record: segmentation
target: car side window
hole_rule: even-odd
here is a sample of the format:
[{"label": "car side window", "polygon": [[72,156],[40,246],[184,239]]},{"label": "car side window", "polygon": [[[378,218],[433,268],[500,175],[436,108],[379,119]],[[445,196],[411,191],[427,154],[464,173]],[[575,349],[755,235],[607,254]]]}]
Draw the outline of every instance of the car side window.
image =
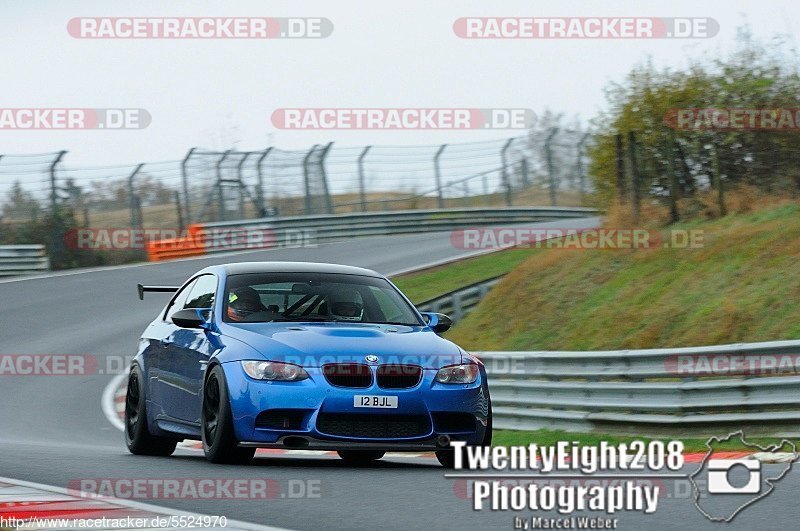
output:
[{"label": "car side window", "polygon": [[175,295],[164,314],[164,320],[168,321],[176,311],[183,309],[186,299],[198,279],[194,279],[189,283]]},{"label": "car side window", "polygon": [[213,275],[205,275],[198,277],[187,298],[187,300],[183,307],[185,309],[210,308],[213,306],[217,285],[217,278]]}]

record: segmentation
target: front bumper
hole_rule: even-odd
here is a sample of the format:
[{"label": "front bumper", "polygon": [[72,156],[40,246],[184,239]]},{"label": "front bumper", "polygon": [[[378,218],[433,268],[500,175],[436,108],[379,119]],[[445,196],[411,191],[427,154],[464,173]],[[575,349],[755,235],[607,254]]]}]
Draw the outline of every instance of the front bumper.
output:
[{"label": "front bumper", "polygon": [[[239,362],[222,364],[227,378],[236,438],[242,446],[269,448],[328,450],[355,449],[416,452],[436,450],[447,446],[449,440],[462,440],[470,444],[480,444],[484,439],[489,408],[489,398],[485,372],[482,366],[478,379],[472,384],[442,384],[435,381],[436,369],[424,369],[421,381],[411,389],[381,389],[374,380],[368,388],[347,388],[333,386],[327,381],[319,368],[306,368],[310,378],[299,382],[273,382],[253,380],[245,374]],[[354,408],[354,395],[397,396],[398,407],[390,409]],[[265,415],[269,417],[271,424],[264,422]]]},{"label": "front bumper", "polygon": [[368,441],[341,439],[318,439],[305,434],[300,435],[295,434],[282,436],[275,442],[244,441],[239,443],[239,447],[274,448],[297,450],[323,450],[327,451],[346,450],[370,450],[400,452],[427,452],[439,450],[446,448],[450,439],[437,438],[415,441],[384,440]]}]

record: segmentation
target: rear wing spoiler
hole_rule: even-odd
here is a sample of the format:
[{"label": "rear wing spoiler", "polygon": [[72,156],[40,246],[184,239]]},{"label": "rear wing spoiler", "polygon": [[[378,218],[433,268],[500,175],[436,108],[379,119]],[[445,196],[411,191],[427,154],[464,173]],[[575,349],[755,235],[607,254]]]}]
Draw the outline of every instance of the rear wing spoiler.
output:
[{"label": "rear wing spoiler", "polygon": [[147,292],[172,293],[177,292],[180,288],[180,286],[143,286],[142,284],[138,284],[137,287],[139,300],[144,300],[144,293]]}]

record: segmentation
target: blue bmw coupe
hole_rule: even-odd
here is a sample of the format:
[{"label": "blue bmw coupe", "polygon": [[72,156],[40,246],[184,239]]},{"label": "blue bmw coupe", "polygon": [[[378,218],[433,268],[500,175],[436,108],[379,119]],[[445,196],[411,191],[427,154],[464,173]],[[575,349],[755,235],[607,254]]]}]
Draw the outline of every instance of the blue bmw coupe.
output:
[{"label": "blue bmw coupe", "polygon": [[147,292],[173,293],[169,302],[144,331],[129,373],[125,411],[125,438],[130,452],[145,455],[171,455],[181,439],[201,440],[206,458],[213,463],[247,463],[258,448],[335,450],[346,461],[359,465],[379,459],[388,451],[434,451],[443,466],[453,466],[452,440],[476,446],[491,444],[492,413],[485,369],[481,362],[439,335],[450,327],[452,321],[442,314],[420,313],[388,279],[371,270],[332,264],[279,262],[256,262],[212,266],[198,272],[180,287],[138,286],[140,299]]}]

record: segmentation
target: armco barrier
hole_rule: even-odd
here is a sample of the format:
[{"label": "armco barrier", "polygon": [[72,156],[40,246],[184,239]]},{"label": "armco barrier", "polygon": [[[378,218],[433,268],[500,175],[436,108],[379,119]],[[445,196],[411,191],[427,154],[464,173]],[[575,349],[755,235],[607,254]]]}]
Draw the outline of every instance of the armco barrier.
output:
[{"label": "armco barrier", "polygon": [[701,436],[722,435],[741,429],[749,435],[761,434],[800,437],[800,341],[776,341],[770,342],[689,348],[580,352],[475,352],[485,362],[489,375],[495,428],[523,430],[547,429],[639,435]]},{"label": "armco barrier", "polygon": [[49,270],[50,264],[43,245],[32,245],[0,245],[0,277],[5,276],[13,276],[34,274],[43,272]]},{"label": "armco barrier", "polygon": [[452,318],[454,322],[458,322],[477,305],[493,286],[501,280],[503,275],[499,275],[458,289],[428,300],[416,305],[420,311],[442,313],[446,314]]},{"label": "armco barrier", "polygon": [[595,209],[576,207],[507,207],[503,208],[475,208],[432,210],[415,210],[384,212],[370,212],[334,215],[304,216],[206,223],[192,226],[208,234],[206,245],[198,245],[193,237],[190,242],[185,238],[158,242],[148,247],[148,258],[153,261],[259,247],[245,244],[231,245],[230,241],[246,242],[253,233],[269,235],[269,244],[261,247],[278,247],[303,245],[316,242],[320,243],[356,237],[390,235],[453,230],[467,227],[493,225],[510,225],[594,216],[598,213]]}]

